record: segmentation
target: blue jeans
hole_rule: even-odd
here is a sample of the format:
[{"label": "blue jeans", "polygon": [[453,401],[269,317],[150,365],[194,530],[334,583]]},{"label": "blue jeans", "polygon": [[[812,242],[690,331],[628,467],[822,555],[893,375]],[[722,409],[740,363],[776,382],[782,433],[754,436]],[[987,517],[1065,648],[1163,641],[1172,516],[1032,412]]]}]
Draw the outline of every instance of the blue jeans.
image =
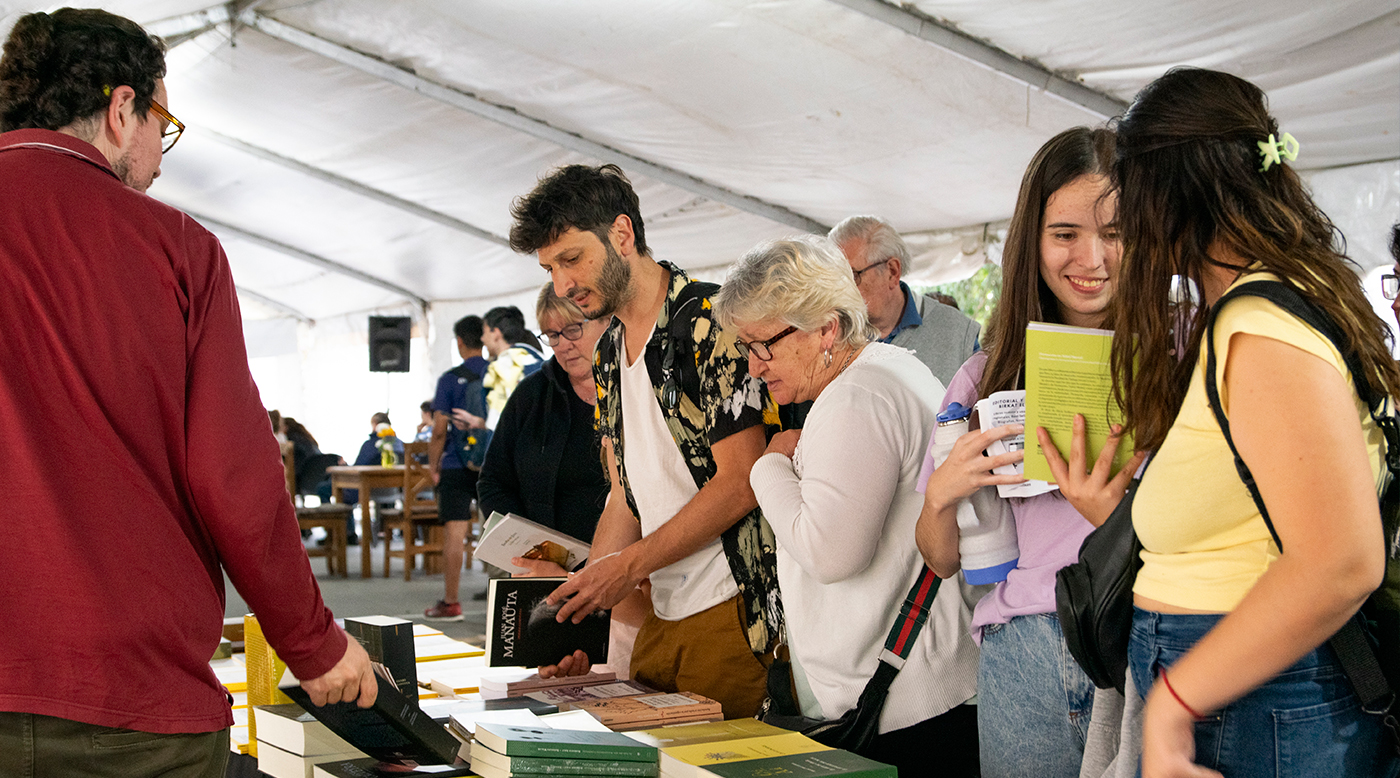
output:
[{"label": "blue jeans", "polygon": [[988,778],[1078,778],[1091,714],[1095,688],[1067,650],[1056,614],[1036,614],[1013,617],[1009,623],[987,625],[983,632],[978,680],[978,723],[982,774]]},{"label": "blue jeans", "polygon": [[[1389,754],[1380,717],[1364,712],[1331,647],[1324,644],[1271,680],[1195,726],[1195,763],[1220,771],[1228,778],[1276,778],[1381,777],[1400,775],[1400,763]],[[1137,689],[1144,695],[1151,689],[1160,669],[1169,668],[1223,617],[1218,615],[1166,615],[1135,608],[1129,653],[1130,667]]]}]

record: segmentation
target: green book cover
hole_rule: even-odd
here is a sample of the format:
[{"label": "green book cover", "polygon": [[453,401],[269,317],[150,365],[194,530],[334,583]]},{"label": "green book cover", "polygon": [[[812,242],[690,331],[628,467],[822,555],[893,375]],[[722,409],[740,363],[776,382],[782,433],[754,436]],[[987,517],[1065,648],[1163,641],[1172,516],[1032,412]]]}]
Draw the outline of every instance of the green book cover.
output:
[{"label": "green book cover", "polygon": [[840,776],[844,778],[897,778],[897,767],[880,763],[844,750],[829,750],[819,752],[749,760],[710,765],[702,768],[701,773],[726,778],[771,778],[775,776],[787,776],[815,778],[830,776]]},{"label": "green book cover", "polygon": [[478,743],[471,750],[472,769],[485,778],[504,778],[508,776],[570,776],[574,775],[621,776],[636,778],[652,778],[658,774],[658,763],[651,761],[622,761],[607,759],[592,759],[549,757],[525,757],[500,754]]},{"label": "green book cover", "polygon": [[[1113,333],[1109,331],[1033,322],[1027,326],[1025,379],[1026,387],[1025,478],[1055,482],[1035,433],[1036,427],[1045,427],[1057,447],[1067,458],[1070,448],[1074,415],[1081,414],[1085,417],[1087,437],[1087,462],[1091,466],[1107,441],[1111,425],[1122,423],[1121,410],[1113,399],[1110,360]],[[1114,461],[1115,473],[1133,454],[1131,440],[1125,440],[1120,446]]]},{"label": "green book cover", "polygon": [[602,759],[625,761],[655,762],[659,758],[656,747],[644,745],[619,733],[587,731],[561,730],[533,727],[523,727],[487,722],[479,722],[475,732],[476,741],[497,753],[512,756]]}]

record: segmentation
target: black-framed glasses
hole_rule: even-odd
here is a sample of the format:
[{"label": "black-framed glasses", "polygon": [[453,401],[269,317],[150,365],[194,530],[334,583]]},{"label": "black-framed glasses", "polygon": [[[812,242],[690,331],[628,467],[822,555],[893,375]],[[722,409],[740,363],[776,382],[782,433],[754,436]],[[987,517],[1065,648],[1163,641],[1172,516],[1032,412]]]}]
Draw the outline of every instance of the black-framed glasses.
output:
[{"label": "black-framed glasses", "polygon": [[168,125],[162,132],[162,153],[168,153],[178,141],[185,129],[185,125],[177,119],[156,101],[151,99],[151,108],[155,113],[166,121]]},{"label": "black-framed glasses", "polygon": [[766,362],[772,359],[771,345],[799,330],[796,326],[791,326],[776,335],[766,340],[749,342],[738,340],[736,344],[741,354],[747,358],[752,358]]},{"label": "black-framed glasses", "polygon": [[577,341],[582,337],[583,329],[583,323],[574,323],[564,327],[557,331],[542,330],[541,334],[544,336],[549,346],[553,348],[559,345],[561,338],[570,341]]},{"label": "black-framed glasses", "polygon": [[1381,276],[1381,287],[1384,298],[1388,300],[1396,300],[1400,295],[1400,276],[1394,273],[1388,273]]},{"label": "black-framed glasses", "polygon": [[887,258],[870,264],[859,270],[853,271],[853,277],[856,285],[859,285],[863,274],[873,269],[887,264],[894,257],[889,257]]}]

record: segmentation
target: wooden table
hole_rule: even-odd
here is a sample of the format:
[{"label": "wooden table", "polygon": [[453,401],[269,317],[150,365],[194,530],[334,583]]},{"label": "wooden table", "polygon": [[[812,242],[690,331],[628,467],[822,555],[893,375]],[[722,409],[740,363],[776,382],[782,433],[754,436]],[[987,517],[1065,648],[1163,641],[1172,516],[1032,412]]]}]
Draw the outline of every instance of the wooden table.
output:
[{"label": "wooden table", "polygon": [[403,488],[406,469],[402,466],[387,467],[374,465],[361,466],[335,466],[327,468],[331,483],[334,501],[344,503],[343,491],[348,488],[358,489],[361,512],[361,524],[360,541],[362,578],[371,578],[371,547],[373,539],[371,505],[371,490],[377,488]]}]

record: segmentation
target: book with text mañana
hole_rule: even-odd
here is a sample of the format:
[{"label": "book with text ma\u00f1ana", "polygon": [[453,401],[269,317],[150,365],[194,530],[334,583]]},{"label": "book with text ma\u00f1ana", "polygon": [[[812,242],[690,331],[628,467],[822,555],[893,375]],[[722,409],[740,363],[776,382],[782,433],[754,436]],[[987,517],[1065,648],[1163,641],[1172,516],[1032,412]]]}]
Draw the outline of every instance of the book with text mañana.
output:
[{"label": "book with text ma\u00f1ana", "polygon": [[[1122,411],[1113,399],[1110,360],[1113,335],[1111,331],[1032,322],[1026,331],[1025,477],[1053,483],[1054,478],[1034,431],[1043,426],[1061,453],[1067,458],[1072,440],[1072,427],[1075,414],[1083,414],[1086,425],[1086,462],[1091,467],[1108,439],[1111,425],[1122,423]],[[1115,472],[1132,457],[1132,441],[1125,439],[1120,445],[1114,460]]]},{"label": "book with text ma\u00f1ana", "polygon": [[576,625],[571,620],[561,623],[555,620],[561,605],[550,605],[546,598],[568,578],[506,578],[490,580],[488,588],[486,650],[487,667],[527,666],[532,667],[553,664],[576,650],[583,650],[594,664],[606,662],[611,618],[607,611],[597,611],[586,616]]}]

